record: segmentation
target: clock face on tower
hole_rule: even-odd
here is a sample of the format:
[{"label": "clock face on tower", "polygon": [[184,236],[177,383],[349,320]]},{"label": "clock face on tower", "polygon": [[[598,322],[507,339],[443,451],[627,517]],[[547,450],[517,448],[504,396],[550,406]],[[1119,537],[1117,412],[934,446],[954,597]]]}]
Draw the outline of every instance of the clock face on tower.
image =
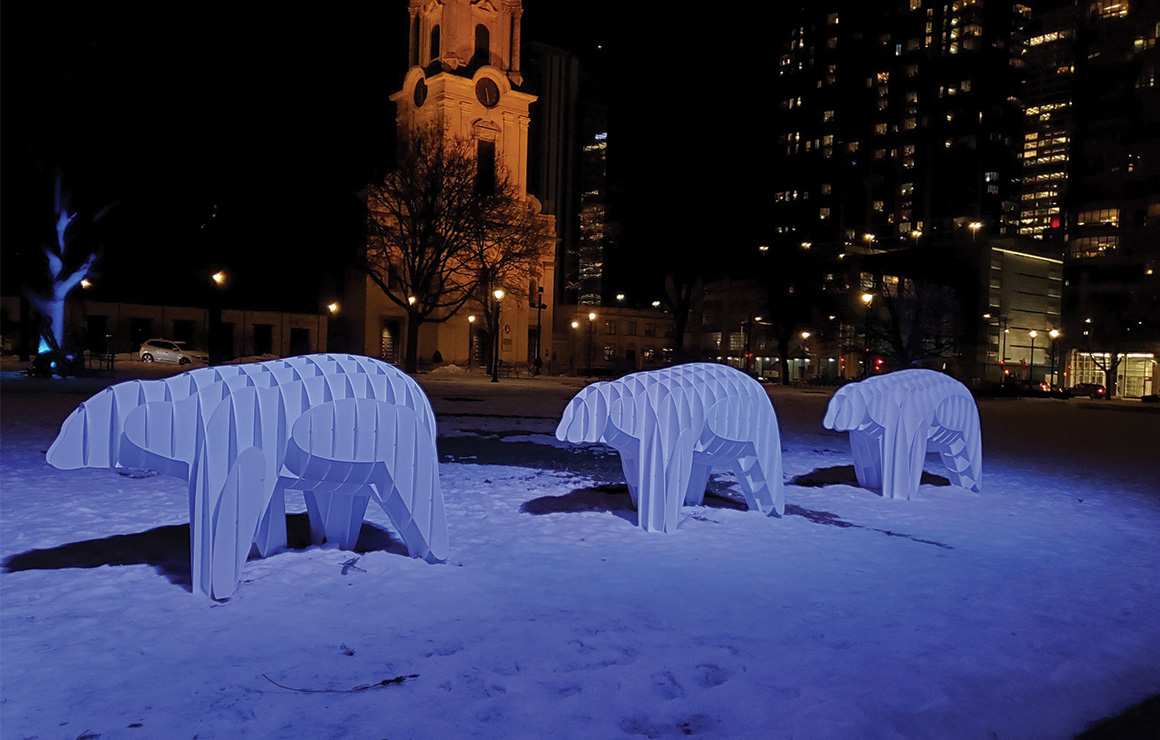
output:
[{"label": "clock face on tower", "polygon": [[478,100],[486,107],[491,108],[498,104],[500,94],[497,84],[489,78],[485,77],[479,80],[476,85],[476,92]]},{"label": "clock face on tower", "polygon": [[425,80],[421,79],[416,84],[414,90],[414,103],[416,107],[421,107],[426,99],[428,91]]}]

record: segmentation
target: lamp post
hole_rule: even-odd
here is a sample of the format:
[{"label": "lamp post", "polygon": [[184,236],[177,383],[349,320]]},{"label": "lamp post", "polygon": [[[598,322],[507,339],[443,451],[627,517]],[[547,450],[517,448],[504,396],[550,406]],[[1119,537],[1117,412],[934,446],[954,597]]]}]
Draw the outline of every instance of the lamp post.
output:
[{"label": "lamp post", "polygon": [[968,224],[968,228],[971,230],[972,236],[972,243],[976,240],[978,230],[982,227],[982,223],[978,221],[973,221]]},{"label": "lamp post", "polygon": [[491,382],[498,383],[499,352],[500,348],[500,333],[501,303],[505,294],[502,288],[498,288],[493,291],[493,297],[495,298],[494,317],[494,335],[492,365],[492,375]]},{"label": "lamp post", "polygon": [[752,339],[756,323],[759,319],[751,316],[745,327],[745,361],[744,365],[746,374],[751,376],[753,375],[752,360]]},{"label": "lamp post", "polygon": [[588,317],[589,324],[588,327],[587,366],[586,376],[590,377],[592,373],[593,359],[593,342],[595,329],[594,324],[596,317],[595,312],[589,312]]},{"label": "lamp post", "polygon": [[575,373],[575,352],[576,336],[580,325],[578,321],[574,320],[571,323],[572,333],[572,337],[570,359],[569,366],[570,364],[570,372]]},{"label": "lamp post", "polygon": [[534,363],[534,375],[539,377],[542,364],[542,352],[541,348],[542,336],[542,310],[546,307],[543,301],[543,286],[538,287],[537,303],[536,307],[537,313],[536,357]]},{"label": "lamp post", "polygon": [[1051,373],[1049,387],[1051,391],[1055,391],[1055,373],[1056,341],[1061,334],[1058,329],[1052,329],[1048,332],[1051,339]]},{"label": "lamp post", "polygon": [[865,306],[864,345],[864,359],[862,371],[862,379],[866,379],[868,373],[870,353],[869,336],[870,311],[873,298],[873,294],[865,292],[860,296]]},{"label": "lamp post", "polygon": [[476,318],[474,314],[468,315],[468,345],[467,366],[470,367],[472,363],[473,335],[474,323]]},{"label": "lamp post", "polygon": [[213,365],[220,364],[223,359],[221,349],[222,299],[221,291],[224,290],[228,277],[224,270],[217,270],[210,276],[215,288],[211,290],[211,304],[209,308],[209,313],[207,331],[207,344],[208,364]]},{"label": "lamp post", "polygon": [[808,368],[808,339],[811,335],[809,331],[802,331],[800,335],[803,341],[803,367],[801,375],[802,380],[806,380],[806,371]]},{"label": "lamp post", "polygon": [[1035,340],[1038,334],[1036,330],[1032,330],[1028,332],[1031,340],[1030,356],[1028,378],[1028,386],[1029,388],[1033,386],[1034,367],[1034,360]]}]

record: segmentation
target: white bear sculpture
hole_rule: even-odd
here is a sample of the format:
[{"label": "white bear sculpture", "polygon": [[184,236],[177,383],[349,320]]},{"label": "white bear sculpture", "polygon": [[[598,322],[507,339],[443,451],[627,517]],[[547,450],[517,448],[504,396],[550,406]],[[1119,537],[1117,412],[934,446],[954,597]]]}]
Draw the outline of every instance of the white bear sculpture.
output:
[{"label": "white bear sculpture", "polygon": [[46,458],[56,468],[105,467],[148,467],[189,481],[192,580],[195,588],[215,599],[228,598],[235,590],[252,544],[265,556],[286,545],[285,490],[303,491],[315,545],[327,540],[347,550],[355,545],[369,499],[376,500],[401,534],[411,556],[436,563],[446,558],[447,535],[444,505],[438,477],[435,420],[425,394],[413,380],[393,366],[362,356],[325,354],[248,364],[199,368],[168,379],[121,382],[93,396],[68,416]]},{"label": "white bear sculpture", "polygon": [[676,528],[681,502],[696,506],[702,502],[711,467],[728,466],[738,475],[749,509],[768,513],[784,514],[784,499],[780,439],[776,416],[769,397],[760,384],[742,372],[720,364],[693,363],[628,375],[614,381],[593,383],[582,390],[568,403],[556,432],[558,440],[573,442],[603,442],[618,450],[640,526],[647,531],[669,531]]},{"label": "white bear sculpture", "polygon": [[881,489],[884,497],[912,499],[917,493],[926,452],[939,452],[952,484],[976,491],[980,490],[982,461],[980,424],[976,403],[965,385],[939,372],[921,369],[909,369],[873,377],[841,387],[831,399],[823,423],[826,428],[838,431],[848,431],[856,475],[860,485],[869,489]]}]

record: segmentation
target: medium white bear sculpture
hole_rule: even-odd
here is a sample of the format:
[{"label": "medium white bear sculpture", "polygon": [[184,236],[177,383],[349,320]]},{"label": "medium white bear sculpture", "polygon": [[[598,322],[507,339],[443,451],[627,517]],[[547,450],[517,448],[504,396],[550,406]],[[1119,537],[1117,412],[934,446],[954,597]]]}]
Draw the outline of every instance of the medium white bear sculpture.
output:
[{"label": "medium white bear sculpture", "polygon": [[784,514],[784,494],[779,429],[772,404],[762,385],[743,373],[722,364],[692,363],[658,370],[631,374],[614,381],[590,384],[568,403],[555,434],[562,442],[604,442],[618,450],[640,526],[647,531],[675,529],[682,501],[693,506],[702,502],[711,467],[730,466],[738,476],[749,509],[768,513]]},{"label": "medium white bear sculpture", "polygon": [[951,483],[978,492],[981,484],[981,431],[976,403],[965,385],[939,372],[921,369],[909,369],[873,377],[841,387],[831,399],[823,423],[826,428],[849,433],[855,470],[860,486],[871,489],[881,489],[884,497],[909,499],[915,497],[921,477],[925,455],[928,451],[940,453]]},{"label": "medium white bear sculpture", "polygon": [[252,543],[264,556],[286,545],[285,490],[303,491],[314,544],[328,540],[347,550],[355,545],[369,499],[376,500],[401,534],[411,556],[436,563],[446,558],[447,535],[444,505],[438,477],[435,420],[425,394],[413,380],[394,367],[368,357],[320,354],[251,364],[199,368],[168,379],[123,382],[94,395],[68,416],[46,458],[56,468],[105,467],[147,467],[188,480],[193,587],[216,599],[228,598],[235,590]]}]

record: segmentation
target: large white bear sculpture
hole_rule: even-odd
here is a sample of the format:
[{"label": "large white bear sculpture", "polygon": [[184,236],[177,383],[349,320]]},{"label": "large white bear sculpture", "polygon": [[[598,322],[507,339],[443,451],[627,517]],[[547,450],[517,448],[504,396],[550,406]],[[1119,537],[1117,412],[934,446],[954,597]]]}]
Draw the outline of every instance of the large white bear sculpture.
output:
[{"label": "large white bear sculpture", "polygon": [[702,502],[711,467],[728,466],[738,475],[749,509],[768,513],[784,514],[784,494],[779,429],[772,404],[762,385],[743,373],[722,364],[691,363],[658,370],[631,374],[614,381],[593,383],[582,390],[568,403],[556,432],[557,439],[572,442],[605,443],[617,449],[641,527],[647,531],[669,531],[676,528],[681,502],[696,506]]},{"label": "large white bear sculpture", "polygon": [[917,494],[926,452],[939,452],[952,484],[976,491],[980,491],[982,462],[980,425],[976,403],[965,385],[939,372],[921,369],[909,369],[873,377],[841,387],[831,399],[823,423],[826,428],[838,431],[848,431],[856,475],[860,485],[870,489],[880,489],[885,497],[911,499]]},{"label": "large white bear sculpture", "polygon": [[48,462],[61,470],[88,467],[147,467],[188,480],[193,587],[218,600],[233,594],[252,544],[265,556],[286,545],[285,490],[302,490],[307,505],[313,543],[330,541],[347,550],[355,545],[369,499],[375,499],[401,534],[411,555],[434,563],[446,559],[447,535],[444,504],[438,477],[435,421],[428,400],[416,382],[394,367],[365,356],[322,354],[250,364],[198,368],[167,379],[129,381],[109,387],[80,405],[67,419],[47,455]]}]

